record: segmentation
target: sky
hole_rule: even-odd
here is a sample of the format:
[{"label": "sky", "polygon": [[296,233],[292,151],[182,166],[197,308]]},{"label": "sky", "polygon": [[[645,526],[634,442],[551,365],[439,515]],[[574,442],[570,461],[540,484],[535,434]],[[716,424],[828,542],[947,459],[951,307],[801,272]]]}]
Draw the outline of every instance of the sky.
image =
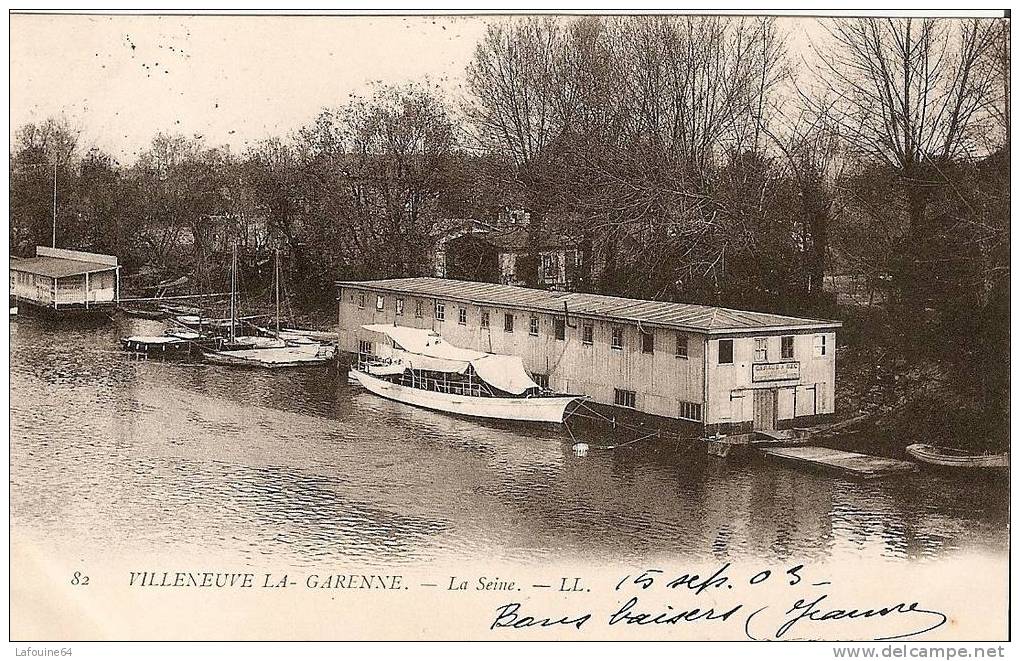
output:
[{"label": "sky", "polygon": [[[464,79],[464,71],[489,22],[501,17],[399,16],[233,16],[23,15],[11,15],[10,46],[11,138],[21,125],[63,115],[81,132],[80,151],[96,146],[128,165],[147,148],[158,131],[201,137],[210,146],[227,145],[236,152],[267,137],[283,138],[314,119],[322,108],[339,106],[352,95],[371,95],[373,84],[399,84],[428,78],[456,98]],[[778,22],[795,65],[813,54],[812,43],[824,47],[825,31],[816,19],[784,18]]]},{"label": "sky", "polygon": [[11,135],[24,124],[62,115],[81,131],[81,148],[97,147],[130,164],[159,131],[203,136],[208,145],[229,145],[234,151],[270,136],[284,137],[314,118],[322,108],[340,105],[352,94],[370,95],[374,83],[396,84],[429,78],[455,94],[476,44],[485,31],[487,19],[474,17],[90,16],[16,15],[11,17]]}]

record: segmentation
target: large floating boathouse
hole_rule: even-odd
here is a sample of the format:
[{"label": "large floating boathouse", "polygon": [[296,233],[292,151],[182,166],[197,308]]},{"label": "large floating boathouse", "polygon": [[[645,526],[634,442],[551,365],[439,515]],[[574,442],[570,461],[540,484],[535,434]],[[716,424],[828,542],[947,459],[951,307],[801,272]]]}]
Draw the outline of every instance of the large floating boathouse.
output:
[{"label": "large floating boathouse", "polygon": [[705,432],[741,433],[753,430],[771,430],[820,423],[832,417],[835,376],[835,340],[839,322],[687,304],[630,299],[592,294],[549,291],[497,284],[433,278],[404,278],[372,281],[338,282],[339,347],[342,352],[373,354],[378,335],[361,329],[363,325],[384,324],[433,329],[454,345],[482,351],[520,356],[536,382],[561,392],[586,395],[598,403],[695,425]]}]

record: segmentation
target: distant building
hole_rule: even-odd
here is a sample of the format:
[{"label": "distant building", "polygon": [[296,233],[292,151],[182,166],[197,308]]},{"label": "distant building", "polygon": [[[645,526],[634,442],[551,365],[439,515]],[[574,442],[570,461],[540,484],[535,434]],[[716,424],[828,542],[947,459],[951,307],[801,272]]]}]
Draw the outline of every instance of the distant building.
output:
[{"label": "distant building", "polygon": [[475,350],[520,356],[535,381],[558,391],[589,396],[594,402],[683,422],[694,433],[736,433],[813,424],[831,418],[834,412],[836,322],[670,302],[646,301],[583,293],[557,292],[487,283],[431,278],[401,279],[338,283],[339,342],[342,352],[372,352],[373,335],[361,328],[367,324],[390,324],[435,330],[454,345]]},{"label": "distant building", "polygon": [[119,268],[117,256],[37,246],[35,258],[10,258],[10,295],[12,300],[55,311],[89,310],[115,307],[119,302]]},{"label": "distant building", "polygon": [[[884,304],[887,300],[885,287],[877,287],[863,275],[852,273],[839,273],[824,276],[823,290],[833,296],[836,304],[843,306],[867,306]],[[884,276],[881,281],[889,282],[889,276]]]},{"label": "distant building", "polygon": [[438,227],[434,236],[434,261],[432,267],[433,274],[437,277],[448,277],[448,244],[464,236],[487,233],[497,229],[495,225],[471,218],[446,218],[437,223]]},{"label": "distant building", "polygon": [[444,236],[441,249],[437,250],[435,275],[441,277],[561,290],[570,289],[577,285],[583,262],[579,241],[562,229],[562,219],[551,220],[539,227],[532,226],[531,214],[523,210],[504,210],[497,223],[490,225],[472,221],[459,227],[458,231]]},{"label": "distant building", "polygon": [[[271,235],[268,214],[265,210],[259,209],[252,213],[234,214],[211,214],[204,217],[200,228],[204,245],[213,253],[226,254],[230,253],[235,241],[241,253],[256,254],[268,251],[271,244]],[[195,243],[195,237],[191,236],[191,243]]]},{"label": "distant building", "polygon": [[568,237],[547,232],[532,233],[528,227],[517,226],[484,233],[464,235],[448,242],[446,248],[446,276],[457,279],[477,280],[502,284],[536,286],[551,289],[566,289],[575,284],[578,271],[581,265],[581,253],[576,241]]}]

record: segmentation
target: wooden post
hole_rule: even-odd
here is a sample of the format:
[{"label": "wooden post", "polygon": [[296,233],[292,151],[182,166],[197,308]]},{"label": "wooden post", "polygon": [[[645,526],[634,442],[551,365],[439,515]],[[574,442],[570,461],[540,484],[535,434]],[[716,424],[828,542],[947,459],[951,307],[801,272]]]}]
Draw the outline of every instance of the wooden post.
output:
[{"label": "wooden post", "polygon": [[85,302],[85,306],[86,310],[89,309],[89,295],[90,283],[89,272],[85,272],[85,285],[84,290]]}]

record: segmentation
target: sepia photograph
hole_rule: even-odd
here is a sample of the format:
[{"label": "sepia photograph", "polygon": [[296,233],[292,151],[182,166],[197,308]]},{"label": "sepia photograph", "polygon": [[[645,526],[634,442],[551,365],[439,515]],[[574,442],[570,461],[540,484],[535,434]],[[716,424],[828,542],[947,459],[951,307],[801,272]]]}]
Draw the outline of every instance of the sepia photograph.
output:
[{"label": "sepia photograph", "polygon": [[9,639],[17,656],[71,656],[75,643],[131,641],[826,641],[838,656],[918,657],[911,645],[957,641],[969,657],[1002,657],[1010,635],[1010,16],[999,11],[628,13],[605,11],[311,12],[9,11]]}]

